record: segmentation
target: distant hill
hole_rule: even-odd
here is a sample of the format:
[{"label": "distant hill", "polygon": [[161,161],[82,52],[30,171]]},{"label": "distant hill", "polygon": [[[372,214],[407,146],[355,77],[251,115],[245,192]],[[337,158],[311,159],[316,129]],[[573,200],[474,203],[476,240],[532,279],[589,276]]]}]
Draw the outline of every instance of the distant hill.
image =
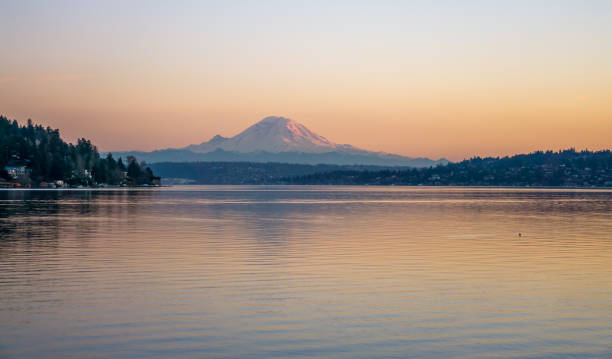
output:
[{"label": "distant hill", "polygon": [[288,152],[275,153],[265,152],[257,152],[245,153],[231,152],[220,149],[205,153],[197,153],[183,149],[169,149],[150,152],[133,151],[125,152],[112,152],[115,157],[121,157],[134,156],[149,163],[170,162],[245,162],[264,163],[268,162],[281,163],[308,164],[359,165],[426,167],[448,163],[444,159],[436,161],[425,158],[411,158],[389,154],[352,154],[340,152],[314,153]]},{"label": "distant hill", "polygon": [[482,158],[478,157],[463,161],[429,168],[396,170],[389,169],[375,171],[337,170],[284,178],[278,183],[291,184],[330,185],[410,185],[475,186],[520,186],[563,187],[612,187],[612,152],[608,150],[592,152],[571,149],[557,152],[542,151],[500,158]]},{"label": "distant hill", "polygon": [[164,184],[231,184],[235,185],[242,184],[281,184],[285,178],[337,171],[378,171],[391,168],[398,169],[398,167],[366,166],[333,165],[327,164],[312,165],[308,164],[280,163],[269,162],[265,163],[249,162],[188,162],[184,163],[168,162],[154,163],[150,165],[153,170],[164,179]]},{"label": "distant hill", "polygon": [[231,162],[155,163],[150,166],[170,183],[181,184],[293,184],[316,185],[416,185],[439,186],[490,186],[595,187],[612,187],[612,152],[608,150],[595,152],[570,150],[558,151],[537,152],[500,158],[482,158],[478,157],[455,163],[426,168],[336,165],[323,164],[319,165],[280,163]]},{"label": "distant hill", "polygon": [[426,158],[413,158],[381,152],[363,150],[347,144],[337,144],[311,131],[303,125],[284,117],[267,117],[237,135],[230,138],[217,135],[208,141],[178,149],[168,149],[145,152],[138,151],[114,152],[115,157],[135,156],[149,163],[166,162],[267,162],[309,164],[363,165],[396,166],[425,167],[448,163],[446,159],[433,160]]}]

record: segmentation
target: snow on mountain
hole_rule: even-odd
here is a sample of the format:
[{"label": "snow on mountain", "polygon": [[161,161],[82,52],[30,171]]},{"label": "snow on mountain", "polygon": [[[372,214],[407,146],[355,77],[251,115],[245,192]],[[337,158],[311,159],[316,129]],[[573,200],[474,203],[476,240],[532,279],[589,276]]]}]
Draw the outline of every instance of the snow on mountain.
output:
[{"label": "snow on mountain", "polygon": [[217,135],[207,142],[188,146],[184,149],[198,153],[207,153],[219,149],[232,152],[246,153],[263,151],[273,153],[289,152],[318,153],[337,151],[349,153],[358,153],[363,151],[348,145],[339,145],[311,131],[303,125],[285,117],[269,116],[251,126],[234,137],[228,138]]},{"label": "snow on mountain", "polygon": [[448,162],[444,159],[434,160],[423,158],[413,158],[381,152],[368,151],[345,144],[337,144],[311,131],[304,126],[288,118],[271,116],[267,117],[233,137],[228,138],[218,135],[206,142],[177,149],[172,148],[147,152],[134,151],[122,152],[114,152],[115,157],[124,157],[132,155],[149,163],[164,162],[192,162],[196,161],[207,162],[215,161],[228,162],[267,162],[313,164],[363,165],[426,167]]}]

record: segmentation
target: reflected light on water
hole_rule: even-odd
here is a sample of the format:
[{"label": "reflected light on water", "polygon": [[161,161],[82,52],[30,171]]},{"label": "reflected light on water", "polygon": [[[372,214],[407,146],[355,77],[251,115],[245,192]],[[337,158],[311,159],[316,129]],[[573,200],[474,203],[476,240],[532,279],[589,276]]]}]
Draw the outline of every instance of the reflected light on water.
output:
[{"label": "reflected light on water", "polygon": [[19,358],[101,357],[250,358],[298,357],[349,358],[397,357],[430,358],[611,357],[612,353],[612,191],[428,188],[336,187],[262,187],[196,186],[145,190],[1,191],[0,201],[0,357]]}]

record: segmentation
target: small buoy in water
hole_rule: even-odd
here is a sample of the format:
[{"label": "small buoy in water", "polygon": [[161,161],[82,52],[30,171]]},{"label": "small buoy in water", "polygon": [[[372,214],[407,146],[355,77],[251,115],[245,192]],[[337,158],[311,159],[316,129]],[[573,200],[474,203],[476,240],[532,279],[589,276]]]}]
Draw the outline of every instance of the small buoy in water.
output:
[{"label": "small buoy in water", "polygon": [[522,233],[519,232],[518,235],[520,237],[522,237]]}]

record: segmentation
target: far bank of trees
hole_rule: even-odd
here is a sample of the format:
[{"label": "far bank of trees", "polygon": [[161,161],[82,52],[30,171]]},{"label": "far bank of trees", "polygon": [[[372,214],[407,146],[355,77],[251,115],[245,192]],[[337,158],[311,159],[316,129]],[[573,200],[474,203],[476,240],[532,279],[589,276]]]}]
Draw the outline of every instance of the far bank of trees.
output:
[{"label": "far bank of trees", "polygon": [[528,186],[551,187],[612,187],[612,150],[596,151],[568,149],[561,151],[540,151],[501,158],[497,157],[482,158],[477,157],[459,162],[427,168],[415,169],[371,171],[336,171],[286,178],[281,181],[286,184],[331,185],[415,185],[438,186],[514,186],[523,187]]},{"label": "far bank of trees", "polygon": [[612,154],[611,150],[595,151],[579,151],[570,149],[556,152],[550,151],[542,151],[505,157],[473,158],[459,162],[425,168],[368,166],[310,165],[285,163],[211,162],[155,163],[151,165],[155,172],[160,174],[171,183],[218,184],[292,184],[315,185],[381,185],[466,186],[531,186],[554,187],[612,187]]}]

